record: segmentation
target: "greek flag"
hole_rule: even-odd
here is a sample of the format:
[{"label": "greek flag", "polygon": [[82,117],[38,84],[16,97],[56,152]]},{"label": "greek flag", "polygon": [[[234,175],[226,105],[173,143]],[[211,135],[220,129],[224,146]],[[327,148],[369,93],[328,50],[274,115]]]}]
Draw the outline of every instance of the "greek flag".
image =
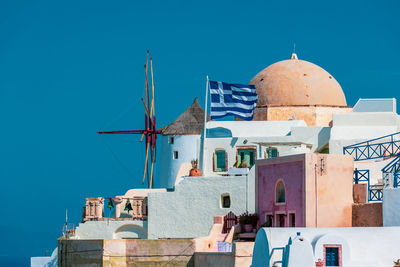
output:
[{"label": "greek flag", "polygon": [[211,109],[211,119],[221,118],[225,116],[232,115],[240,118],[244,120],[253,120],[253,111],[256,106],[258,97],[254,85],[230,84],[222,82],[210,81]]}]

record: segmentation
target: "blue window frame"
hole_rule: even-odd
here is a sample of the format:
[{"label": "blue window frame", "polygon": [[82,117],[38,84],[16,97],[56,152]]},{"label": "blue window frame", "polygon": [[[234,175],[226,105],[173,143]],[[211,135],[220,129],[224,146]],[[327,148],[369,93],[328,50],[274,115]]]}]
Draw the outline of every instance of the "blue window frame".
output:
[{"label": "blue window frame", "polygon": [[214,171],[217,172],[226,171],[227,167],[226,168],[226,164],[227,166],[226,157],[227,159],[225,150],[224,150],[220,149],[222,150],[217,150],[215,151],[214,162]]},{"label": "blue window frame", "polygon": [[340,266],[339,263],[339,248],[337,247],[326,247],[326,266]]},{"label": "blue window frame", "polygon": [[266,153],[266,158],[273,158],[278,157],[279,153],[278,154],[278,150],[279,149],[275,148],[270,147],[272,148],[267,148]]}]

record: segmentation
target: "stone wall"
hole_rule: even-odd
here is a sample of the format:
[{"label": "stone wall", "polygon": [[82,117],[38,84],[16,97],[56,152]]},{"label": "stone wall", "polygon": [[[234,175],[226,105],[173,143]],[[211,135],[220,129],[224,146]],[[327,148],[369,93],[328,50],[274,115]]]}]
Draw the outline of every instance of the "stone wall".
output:
[{"label": "stone wall", "polygon": [[332,126],[332,120],[333,114],[339,114],[348,113],[352,111],[351,107],[322,106],[321,106],[267,106],[263,107],[256,107],[254,114],[254,120],[282,121],[293,120],[304,120],[308,126]]},{"label": "stone wall", "polygon": [[88,240],[60,240],[58,242],[59,257],[58,262],[58,267],[77,266],[118,266],[122,267],[135,266],[174,266],[178,267],[182,266],[189,267],[194,266],[194,261],[193,257],[194,249],[193,241],[190,239],[154,240],[140,239]]},{"label": "stone wall", "polygon": [[190,239],[176,239],[160,240],[136,239],[124,240],[119,239],[115,240],[105,240],[104,249],[103,266],[138,266],[145,267],[155,266],[194,267],[194,261],[193,257],[194,249],[193,241]]},{"label": "stone wall", "polygon": [[195,267],[201,267],[205,266],[210,267],[235,267],[233,266],[247,267],[251,265],[252,258],[253,254],[254,242],[233,242],[233,248],[232,252],[196,252],[194,255],[194,259]]},{"label": "stone wall", "polygon": [[58,242],[58,267],[81,266],[91,266],[93,267],[102,266],[103,248],[103,240],[69,240],[59,239]]},{"label": "stone wall", "polygon": [[382,210],[382,203],[366,203],[362,204],[353,204],[352,207],[352,226],[355,227],[372,227],[381,226],[383,225]]},{"label": "stone wall", "polygon": [[361,204],[365,204],[367,201],[367,184],[363,183],[365,184],[354,184],[353,187],[353,199],[354,203]]}]

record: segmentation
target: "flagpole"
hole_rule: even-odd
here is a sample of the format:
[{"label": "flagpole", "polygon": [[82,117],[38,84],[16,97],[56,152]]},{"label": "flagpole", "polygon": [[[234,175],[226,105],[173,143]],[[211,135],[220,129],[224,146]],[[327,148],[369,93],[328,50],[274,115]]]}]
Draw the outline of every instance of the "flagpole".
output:
[{"label": "flagpole", "polygon": [[203,145],[202,162],[202,173],[204,177],[205,173],[204,175],[205,169],[205,156],[206,132],[207,113],[207,102],[208,96],[209,78],[207,74],[206,79],[206,89],[205,98],[204,115],[204,119],[203,130],[204,128],[203,137]]}]

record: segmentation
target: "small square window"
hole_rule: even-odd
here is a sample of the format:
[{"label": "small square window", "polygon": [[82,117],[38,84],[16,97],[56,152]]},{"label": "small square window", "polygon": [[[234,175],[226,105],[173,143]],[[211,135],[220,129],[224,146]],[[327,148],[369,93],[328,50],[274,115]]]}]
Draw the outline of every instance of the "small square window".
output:
[{"label": "small square window", "polygon": [[231,204],[230,198],[229,194],[225,194],[221,196],[222,207],[225,208],[230,208]]},{"label": "small square window", "polygon": [[173,154],[173,159],[178,159],[178,155],[179,157],[178,152],[179,151],[174,151]]},{"label": "small square window", "polygon": [[267,148],[265,155],[266,158],[274,158],[279,156],[279,152],[278,152],[277,148]]},{"label": "small square window", "polygon": [[174,144],[174,137],[173,136],[169,136],[168,142],[170,143],[168,144]]}]

